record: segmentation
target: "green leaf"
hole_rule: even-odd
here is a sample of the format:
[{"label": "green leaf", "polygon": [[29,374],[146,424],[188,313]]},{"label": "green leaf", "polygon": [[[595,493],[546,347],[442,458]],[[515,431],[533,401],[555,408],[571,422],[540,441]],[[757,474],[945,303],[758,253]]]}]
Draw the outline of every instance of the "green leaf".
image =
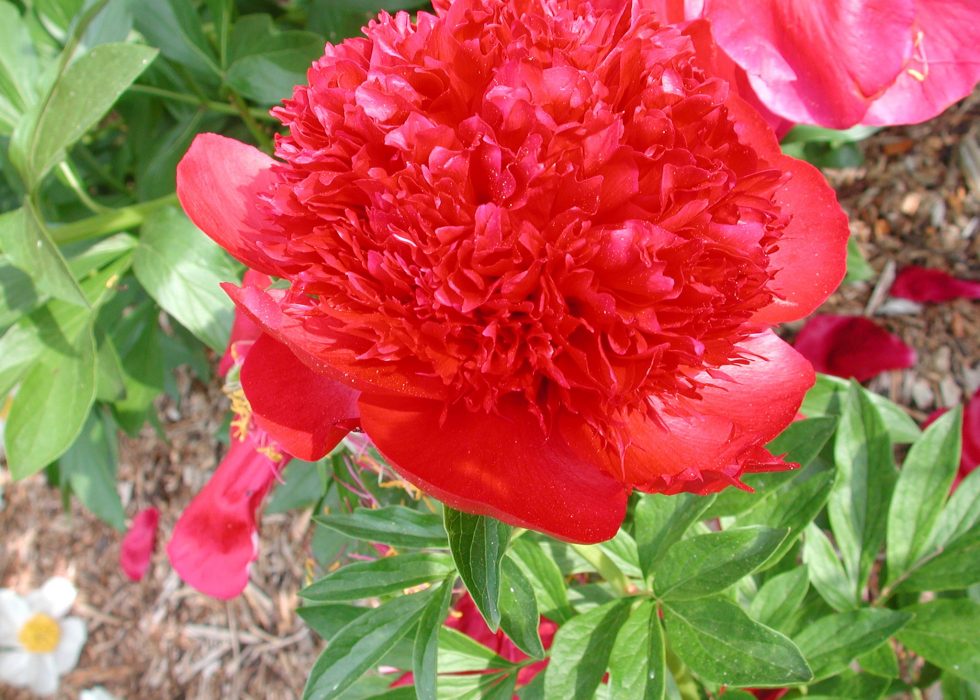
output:
[{"label": "green leaf", "polygon": [[980,519],[980,508],[976,507],[980,500],[980,469],[974,469],[958,486],[952,494],[937,521],[925,551],[929,552],[937,548],[950,546],[955,541],[973,528]]},{"label": "green leaf", "polygon": [[42,300],[30,276],[24,271],[10,263],[5,256],[0,255],[0,328],[7,328],[23,315],[29,313],[39,305]]},{"label": "green leaf", "polygon": [[669,548],[682,537],[687,530],[713,502],[714,496],[703,497],[685,493],[670,496],[655,494],[643,494],[637,503],[635,511],[633,534],[637,544],[640,567],[647,578]]},{"label": "green leaf", "polygon": [[288,512],[292,510],[308,508],[316,504],[322,497],[326,488],[326,481],[324,471],[321,465],[315,462],[309,462],[293,459],[281,474],[281,481],[276,485],[264,507],[265,514]]},{"label": "green leaf", "polygon": [[853,383],[844,402],[834,453],[838,476],[828,503],[828,512],[832,529],[842,556],[842,560],[852,586],[852,598],[858,600],[870,574],[872,565],[880,550],[885,537],[888,505],[896,478],[896,474],[892,454],[892,445],[878,412],[868,397],[868,393],[857,384]]},{"label": "green leaf", "polygon": [[[79,139],[105,115],[130,85],[147,67],[158,53],[156,49],[134,44],[114,43],[96,46],[69,65],[55,81],[47,95],[36,103],[15,129],[11,142],[11,158],[18,166],[29,189],[34,189],[49,170],[64,158],[65,151]],[[71,119],[65,119],[65,115],[71,115]]]},{"label": "green leaf", "polygon": [[323,40],[319,35],[304,31],[279,31],[268,15],[247,15],[235,23],[230,42],[230,65],[227,75],[227,83],[241,95],[264,104],[274,104],[291,95],[293,86],[306,83],[306,73],[312,63],[323,54]]},{"label": "green leaf", "polygon": [[887,534],[887,564],[888,582],[892,582],[914,565],[924,552],[924,547],[931,538],[932,531],[959,466],[962,428],[962,410],[958,408],[941,417],[927,429],[921,438],[913,444],[902,466],[895,488],[888,515]]},{"label": "green leaf", "polygon": [[777,548],[788,532],[759,526],[733,529],[694,536],[674,545],[653,571],[654,589],[658,596],[666,600],[681,600],[704,597],[724,590],[765,563]]},{"label": "green leaf", "polygon": [[0,120],[11,126],[16,124],[20,115],[34,102],[39,69],[36,51],[32,42],[27,25],[16,7],[9,2],[3,1],[0,5]]},{"label": "green leaf", "polygon": [[22,479],[39,471],[62,455],[73,443],[81,431],[95,397],[96,385],[96,352],[91,326],[87,325],[76,338],[63,338],[60,347],[47,346],[24,377],[12,404],[4,435],[8,465],[13,479]]},{"label": "green leaf", "polygon": [[304,604],[297,609],[298,615],[322,638],[329,641],[344,627],[363,615],[370,609],[350,604],[340,603],[329,603],[327,604]]},{"label": "green leaf", "polygon": [[346,565],[318,580],[300,591],[300,595],[307,600],[319,602],[331,602],[357,600],[378,596],[445,578],[453,569],[453,562],[448,555],[416,552]]},{"label": "green leaf", "polygon": [[[806,415],[811,417],[841,414],[843,399],[849,389],[849,381],[824,374],[818,374],[815,385],[808,391],[800,410]],[[876,393],[869,393],[868,397],[878,410],[884,424],[892,441],[897,444],[911,443],[918,439],[922,432],[916,423],[901,406]]]},{"label": "green leaf", "polygon": [[490,517],[468,514],[446,507],[444,511],[444,523],[453,557],[463,582],[491,630],[496,631],[500,621],[499,599],[500,595],[500,577],[501,561],[506,551],[511,527]]},{"label": "green leaf", "polygon": [[809,687],[806,696],[807,700],[877,700],[885,694],[890,684],[889,680],[881,677],[865,674],[858,674],[848,671],[841,675],[831,678]]},{"label": "green leaf", "polygon": [[432,589],[420,593],[398,597],[364,613],[339,631],[315,663],[306,684],[303,699],[329,700],[338,696],[369,669],[377,665],[389,650],[417,624],[428,604],[437,591]]},{"label": "green leaf", "polygon": [[866,608],[826,616],[808,626],[793,639],[808,661],[816,679],[826,678],[843,670],[856,658],[876,648],[908,623],[913,618],[909,613],[877,608]]},{"label": "green leaf", "polygon": [[544,700],[584,700],[592,698],[604,675],[617,634],[629,615],[631,602],[627,599],[618,599],[573,618],[560,627],[555,636],[551,649],[551,660],[545,672],[544,691]]},{"label": "green leaf", "polygon": [[499,656],[495,652],[466,635],[454,629],[444,626],[439,630],[439,654],[438,668],[441,673],[450,674],[492,670],[510,669],[514,667],[513,663]]},{"label": "green leaf", "polygon": [[855,238],[853,236],[848,239],[847,250],[845,283],[851,283],[870,280],[874,277],[874,271],[868,263]]},{"label": "green leaf", "polygon": [[413,672],[418,700],[435,700],[437,687],[437,665],[440,630],[447,616],[451,599],[455,572],[439,586],[440,595],[433,595],[420,618],[413,649]]},{"label": "green leaf", "polygon": [[433,547],[437,548],[446,547],[448,543],[441,519],[436,515],[422,512],[396,505],[377,509],[360,508],[349,514],[339,513],[314,518],[318,523],[353,538],[382,543],[396,547],[417,548]]},{"label": "green leaf", "polygon": [[897,656],[891,644],[886,642],[858,657],[857,661],[862,669],[872,674],[887,678],[896,679],[900,677],[900,670]]},{"label": "green leaf", "polygon": [[120,355],[125,379],[126,393],[125,398],[112,404],[116,419],[127,433],[136,434],[152,413],[154,400],[163,391],[163,357],[157,318],[157,310],[155,306],[146,303],[122,320],[113,330],[113,341]]},{"label": "green leaf", "polygon": [[615,565],[621,571],[627,576],[634,578],[642,578],[643,575],[639,567],[639,559],[637,543],[625,529],[620,529],[612,539],[598,544],[600,549]]},{"label": "green leaf", "polygon": [[11,263],[30,275],[39,290],[64,301],[87,308],[88,302],[71,273],[63,256],[51,239],[44,224],[39,220],[33,207],[28,200],[23,208],[0,215],[0,245]]},{"label": "green leaf", "polygon": [[664,608],[667,637],[670,647],[696,674],[712,682],[738,686],[780,686],[804,683],[812,679],[812,674],[803,656],[791,640],[779,633],[754,621],[737,605],[723,597],[668,603]]},{"label": "green leaf", "polygon": [[903,610],[916,616],[896,635],[901,643],[936,666],[975,683],[980,683],[980,636],[977,632],[980,627],[980,603],[969,599],[940,599],[908,607]]},{"label": "green leaf", "polygon": [[59,461],[61,480],[70,486],[71,490],[92,513],[120,532],[125,532],[125,514],[122,503],[116,488],[116,479],[118,458],[115,425],[109,416],[99,409],[90,412],[78,437]]},{"label": "green leaf", "polygon": [[978,700],[980,697],[980,683],[974,683],[956,676],[950,673],[942,673],[941,691],[943,700]]},{"label": "green leaf", "polygon": [[183,65],[195,72],[199,77],[218,76],[221,72],[214,52],[204,33],[202,23],[190,0],[133,0],[133,9],[136,26],[150,44],[158,47],[165,58]]},{"label": "green leaf", "polygon": [[760,589],[752,601],[749,611],[751,617],[762,624],[782,632],[791,620],[794,612],[801,606],[809,587],[808,573],[806,566],[800,566],[789,571],[770,578]]},{"label": "green leaf", "polygon": [[220,286],[221,282],[237,279],[236,271],[221,248],[199,231],[182,212],[169,207],[160,210],[144,225],[133,263],[134,273],[141,284],[160,306],[203,342],[217,352],[223,352],[227,344],[234,314],[234,304]]},{"label": "green leaf", "polygon": [[964,589],[980,582],[980,528],[974,527],[974,529],[956,539],[934,558],[926,560],[905,579],[898,588],[903,591],[942,591]]},{"label": "green leaf", "polygon": [[857,604],[851,585],[843,566],[828,538],[814,523],[806,528],[803,551],[803,560],[807,567],[810,581],[826,602],[837,611],[846,611],[854,608]]},{"label": "green leaf", "polygon": [[610,700],[662,700],[665,692],[666,678],[665,643],[656,605],[652,600],[642,601],[638,608],[632,612],[621,628],[615,642],[609,662],[609,676]]},{"label": "green leaf", "polygon": [[574,612],[568,602],[566,586],[561,572],[554,560],[545,553],[541,547],[528,536],[521,536],[512,542],[508,554],[521,569],[534,590],[540,611],[545,615],[559,624],[574,616]]},{"label": "green leaf", "polygon": [[544,651],[539,633],[539,613],[532,586],[516,563],[509,557],[505,557],[501,563],[502,583],[499,605],[501,615],[500,626],[513,643],[528,655],[537,658],[544,658]]}]

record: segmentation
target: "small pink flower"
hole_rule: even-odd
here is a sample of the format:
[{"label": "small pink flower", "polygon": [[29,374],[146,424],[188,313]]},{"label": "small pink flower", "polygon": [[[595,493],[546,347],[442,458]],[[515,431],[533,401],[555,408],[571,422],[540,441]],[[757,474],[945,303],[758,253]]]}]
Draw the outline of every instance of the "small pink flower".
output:
[{"label": "small pink flower", "polygon": [[890,295],[918,302],[945,302],[960,298],[975,300],[980,299],[980,283],[956,278],[941,270],[914,266],[910,266],[902,269],[897,276],[890,290]]},{"label": "small pink flower", "polygon": [[811,318],[800,332],[794,344],[795,349],[810,361],[817,371],[841,377],[866,381],[887,370],[904,369],[913,366],[917,360],[915,350],[867,318],[855,316],[822,315]]},{"label": "small pink flower", "polygon": [[159,520],[159,511],[154,507],[148,507],[138,513],[133,519],[129,529],[123,539],[120,550],[120,564],[126,576],[133,581],[141,581],[148,569],[155,546]]}]

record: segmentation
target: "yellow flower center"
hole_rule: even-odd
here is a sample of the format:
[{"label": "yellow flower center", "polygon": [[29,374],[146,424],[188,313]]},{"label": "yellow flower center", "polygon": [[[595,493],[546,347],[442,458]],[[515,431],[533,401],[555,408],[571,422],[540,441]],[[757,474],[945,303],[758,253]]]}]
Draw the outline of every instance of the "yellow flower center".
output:
[{"label": "yellow flower center", "polygon": [[58,623],[51,617],[43,613],[37,613],[28,620],[21,628],[18,634],[18,639],[20,643],[28,652],[40,654],[51,653],[56,650],[60,641],[61,633]]}]

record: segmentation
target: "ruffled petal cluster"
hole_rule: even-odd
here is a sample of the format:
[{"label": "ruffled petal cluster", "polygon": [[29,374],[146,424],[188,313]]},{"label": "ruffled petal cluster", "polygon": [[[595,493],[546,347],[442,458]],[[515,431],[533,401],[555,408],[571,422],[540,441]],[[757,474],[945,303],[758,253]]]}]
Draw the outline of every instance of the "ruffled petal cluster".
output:
[{"label": "ruffled petal cluster", "polygon": [[246,357],[240,379],[257,423],[288,452],[303,459],[318,459],[352,428],[363,430],[404,478],[452,506],[577,541],[600,541],[616,533],[631,489],[707,493],[739,482],[744,471],[786,467],[763,446],[791,421],[814,375],[809,363],[771,333],[771,325],[805,316],[833,291],[843,275],[847,224],[833,193],[816,169],[781,154],[772,131],[703,57],[711,48],[663,22],[655,2],[614,0],[460,0],[436,4],[436,13],[379,15],[359,38],[328,46],[302,86],[275,112],[289,131],[277,139],[275,159],[220,135],[199,135],[178,168],[178,196],[198,227],[255,271],[283,279],[288,284],[225,286],[236,303],[264,333]]}]

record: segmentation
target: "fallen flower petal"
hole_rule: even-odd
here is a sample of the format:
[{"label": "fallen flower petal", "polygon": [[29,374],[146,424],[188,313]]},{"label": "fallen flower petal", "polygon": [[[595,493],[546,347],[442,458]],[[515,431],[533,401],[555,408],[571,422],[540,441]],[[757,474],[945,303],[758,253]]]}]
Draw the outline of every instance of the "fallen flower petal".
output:
[{"label": "fallen flower petal", "polygon": [[854,378],[862,382],[870,379],[885,371],[912,367],[917,360],[916,351],[895,336],[865,317],[853,316],[821,315],[810,319],[797,336],[794,347],[811,362],[817,371],[845,378]]},{"label": "fallen flower petal", "polygon": [[[954,490],[964,478],[980,466],[980,389],[978,389],[964,406],[963,417],[961,459],[957,475],[953,483]],[[950,409],[942,408],[932,413],[923,424],[924,429]]]},{"label": "fallen flower petal", "polygon": [[958,279],[944,271],[916,266],[908,266],[899,271],[889,293],[893,296],[918,302],[945,302],[960,298],[975,300],[980,299],[980,282]]},{"label": "fallen flower petal", "polygon": [[133,581],[141,581],[149,568],[152,555],[155,547],[157,531],[159,523],[159,511],[152,506],[139,512],[133,519],[129,529],[122,541],[120,551],[120,564],[126,576]]}]

